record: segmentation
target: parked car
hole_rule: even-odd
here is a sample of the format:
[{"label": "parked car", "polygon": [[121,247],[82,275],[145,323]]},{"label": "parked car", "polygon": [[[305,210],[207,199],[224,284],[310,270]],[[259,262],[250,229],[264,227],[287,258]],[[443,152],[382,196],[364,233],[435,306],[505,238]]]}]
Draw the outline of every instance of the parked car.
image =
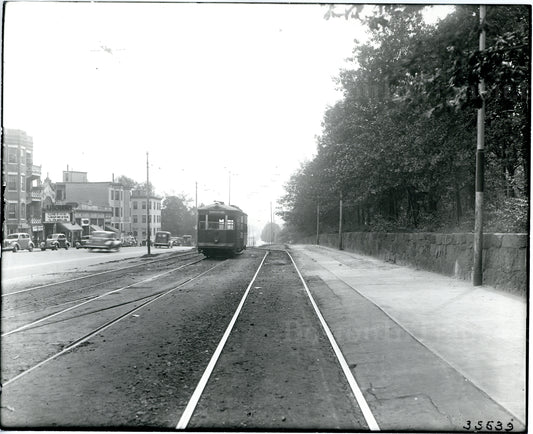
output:
[{"label": "parked car", "polygon": [[111,231],[94,231],[91,235],[87,244],[86,247],[91,250],[95,249],[102,250],[106,250],[110,251],[113,250],[118,251],[121,246],[121,241],[116,237],[116,233]]},{"label": "parked car", "polygon": [[158,231],[155,236],[155,240],[154,244],[156,248],[159,247],[163,247],[172,248],[173,244],[171,240],[171,233],[166,231]]},{"label": "parked car", "polygon": [[77,249],[82,248],[86,248],[90,237],[89,235],[83,235],[80,240],[76,241],[75,245]]},{"label": "parked car", "polygon": [[183,239],[180,237],[172,237],[171,239],[173,246],[181,246],[183,243]]},{"label": "parked car", "polygon": [[34,245],[28,233],[14,233],[7,236],[4,240],[2,244],[2,251],[13,251],[15,254],[19,250],[26,250],[33,251]]},{"label": "parked car", "polygon": [[138,246],[137,245],[137,240],[132,236],[127,236],[121,239],[122,247]]},{"label": "parked car", "polygon": [[70,243],[67,239],[65,234],[61,233],[54,233],[56,234],[51,234],[47,236],[46,240],[40,244],[40,247],[43,251],[48,249],[57,250],[60,248],[65,248],[66,251],[70,247]]}]

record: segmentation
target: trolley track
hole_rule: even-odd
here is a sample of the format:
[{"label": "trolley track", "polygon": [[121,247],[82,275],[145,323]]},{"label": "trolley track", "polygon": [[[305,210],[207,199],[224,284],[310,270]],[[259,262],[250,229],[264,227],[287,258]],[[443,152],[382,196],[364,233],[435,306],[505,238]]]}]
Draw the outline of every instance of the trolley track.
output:
[{"label": "trolley track", "polygon": [[[121,272],[128,269],[133,269],[159,263],[170,262],[186,259],[191,257],[200,256],[196,251],[190,251],[188,252],[180,253],[168,255],[161,258],[151,259],[147,259],[141,258],[139,262],[123,267],[121,267],[95,272],[56,282],[50,282],[30,287],[17,288],[10,291],[12,292],[4,292],[10,285],[7,283],[3,282],[4,290],[0,296],[4,299],[7,297],[11,298],[14,296],[42,289],[65,285],[100,276]],[[134,261],[139,261],[139,258],[133,258]],[[102,264],[105,265],[109,265],[109,262]],[[132,261],[128,259],[124,261]],[[16,287],[19,285],[12,285]]]},{"label": "trolley track", "polygon": [[[267,252],[247,288],[235,312],[178,422],[175,429],[244,428],[280,429],[290,417],[288,428],[307,429],[321,427],[326,428],[361,429],[379,431],[379,427],[358,385],[293,258],[287,250]],[[259,309],[290,312],[302,323],[297,325],[311,331],[311,335],[288,337],[283,326],[292,322],[286,318],[279,318],[279,322],[273,323],[270,317],[255,317]],[[290,375],[282,383],[283,369],[294,360],[303,366],[313,366],[313,374],[295,374],[296,379]],[[253,368],[246,362],[250,359],[241,357],[243,353],[256,356]],[[292,398],[286,402],[279,401],[296,393],[310,399]],[[294,407],[303,414],[303,418],[287,410]],[[273,272],[280,272],[284,278],[274,279]],[[332,414],[326,422],[320,414]],[[329,402],[324,403],[323,392],[328,396]],[[263,398],[263,396],[275,396],[274,401]],[[302,305],[308,303],[310,307],[302,309]],[[296,386],[286,386],[291,380]],[[270,261],[265,261],[270,253]]]},{"label": "trolley track", "polygon": [[[162,290],[135,300],[131,300],[123,305],[141,302],[125,312],[122,312],[118,315],[108,320],[94,328],[72,342],[64,346],[62,350],[49,356],[37,363],[29,367],[13,377],[2,382],[2,387],[8,386],[24,376],[79,346],[94,336],[115,324],[159,299],[175,291],[190,282],[210,272],[221,265],[221,262],[196,275],[187,278],[171,288]],[[96,312],[101,313],[107,307]],[[143,301],[145,299],[149,300]]]},{"label": "trolley track", "polygon": [[[22,292],[10,293],[2,300],[2,314],[3,326],[18,318],[31,317],[33,313],[38,313],[42,316],[49,310],[57,306],[62,306],[75,303],[79,300],[87,300],[108,291],[110,285],[114,285],[115,289],[124,286],[129,286],[155,274],[159,271],[163,272],[176,265],[177,259],[181,262],[190,259],[195,263],[204,259],[202,255],[195,254],[168,258],[161,260],[135,264],[117,269],[115,268],[92,274],[73,280],[67,280],[44,286],[30,288]],[[84,279],[84,285],[79,285],[78,280]],[[6,321],[7,317],[11,321]]]},{"label": "trolley track", "polygon": [[[17,350],[17,364],[9,363],[9,357],[5,358],[2,374],[4,387],[30,372],[78,346],[94,335],[140,310],[144,307],[219,267],[223,262],[214,263],[210,261],[197,269],[190,267],[204,261],[201,259],[194,262],[183,265],[122,288],[115,289],[76,305],[18,327],[2,334],[4,353],[11,354]],[[35,346],[35,334],[46,336],[46,340],[39,345]],[[171,274],[177,271],[187,271],[177,276]],[[82,326],[78,320],[83,317],[85,322]],[[140,287],[139,284],[153,284]],[[62,349],[57,351],[58,346]]]}]

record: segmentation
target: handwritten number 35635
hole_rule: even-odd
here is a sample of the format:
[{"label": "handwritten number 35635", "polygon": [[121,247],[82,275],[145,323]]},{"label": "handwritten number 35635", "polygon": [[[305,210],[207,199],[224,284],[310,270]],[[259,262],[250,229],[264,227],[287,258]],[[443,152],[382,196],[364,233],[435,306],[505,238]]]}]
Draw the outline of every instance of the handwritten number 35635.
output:
[{"label": "handwritten number 35635", "polygon": [[513,426],[512,422],[508,422],[505,427],[501,421],[486,421],[488,422],[481,421],[477,421],[474,426],[471,420],[467,420],[465,426],[463,426],[463,429],[468,430],[473,430],[477,431],[482,430],[492,431],[490,430],[500,431],[504,430],[508,432],[509,431],[513,430],[514,426]]}]

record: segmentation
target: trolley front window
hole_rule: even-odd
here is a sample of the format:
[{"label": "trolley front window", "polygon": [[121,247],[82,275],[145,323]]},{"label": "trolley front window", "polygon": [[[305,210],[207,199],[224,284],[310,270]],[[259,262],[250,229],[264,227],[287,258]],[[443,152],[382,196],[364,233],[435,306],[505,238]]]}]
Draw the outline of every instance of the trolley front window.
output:
[{"label": "trolley front window", "polygon": [[200,230],[235,230],[235,222],[233,216],[229,216],[224,213],[216,212],[210,212],[207,214],[199,214],[198,226]]}]

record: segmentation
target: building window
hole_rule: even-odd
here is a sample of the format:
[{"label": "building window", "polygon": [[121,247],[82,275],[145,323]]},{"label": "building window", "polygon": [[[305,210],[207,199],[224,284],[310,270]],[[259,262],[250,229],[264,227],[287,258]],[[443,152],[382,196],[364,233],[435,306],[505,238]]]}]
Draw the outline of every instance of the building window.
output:
[{"label": "building window", "polygon": [[27,218],[26,217],[26,205],[23,203],[21,203],[20,206],[20,217],[23,219]]},{"label": "building window", "polygon": [[112,201],[114,196],[113,195],[113,190],[111,190],[110,193],[110,200]]},{"label": "building window", "polygon": [[137,201],[133,201],[133,209],[137,210],[138,209],[138,205]]},{"label": "building window", "polygon": [[8,162],[11,163],[18,163],[18,153],[16,149],[10,148],[8,154]]},{"label": "building window", "polygon": [[17,191],[17,175],[8,175],[8,182],[7,184],[8,190],[13,191]]},{"label": "building window", "polygon": [[123,198],[123,193],[124,192],[120,191],[120,199],[122,202]]},{"label": "building window", "polygon": [[116,207],[114,209],[114,217],[119,217],[119,209],[120,208]]},{"label": "building window", "polygon": [[138,223],[138,217],[137,215],[133,215],[133,223]]},{"label": "building window", "polygon": [[16,205],[18,204],[12,203],[8,203],[8,218],[11,219],[15,219],[16,217]]},{"label": "building window", "polygon": [[138,236],[138,232],[137,231],[133,231],[133,236],[136,237]]},{"label": "building window", "polygon": [[142,223],[146,223],[146,215],[143,214],[142,217]]},{"label": "building window", "polygon": [[145,211],[146,207],[146,203],[144,200],[142,203],[142,209],[144,209]]},{"label": "building window", "polygon": [[123,208],[120,208],[120,217],[123,217]]}]

